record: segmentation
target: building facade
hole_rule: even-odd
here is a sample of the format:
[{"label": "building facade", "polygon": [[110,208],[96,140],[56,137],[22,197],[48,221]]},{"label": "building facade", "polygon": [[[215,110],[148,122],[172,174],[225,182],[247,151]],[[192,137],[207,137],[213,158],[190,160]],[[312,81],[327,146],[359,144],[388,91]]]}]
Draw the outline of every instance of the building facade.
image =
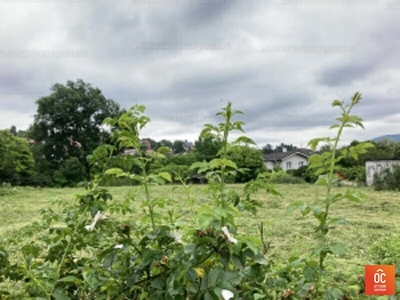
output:
[{"label": "building facade", "polygon": [[366,182],[368,186],[369,186],[373,185],[374,181],[374,175],[375,173],[379,174],[385,169],[390,168],[392,171],[394,165],[400,165],[400,160],[370,160],[372,161],[367,161],[365,164],[366,178]]}]

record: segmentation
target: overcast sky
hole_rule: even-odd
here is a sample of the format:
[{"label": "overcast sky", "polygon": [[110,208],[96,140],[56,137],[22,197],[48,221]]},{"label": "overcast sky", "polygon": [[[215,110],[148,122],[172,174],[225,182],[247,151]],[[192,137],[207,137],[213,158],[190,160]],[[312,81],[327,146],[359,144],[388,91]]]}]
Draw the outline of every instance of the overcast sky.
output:
[{"label": "overcast sky", "polygon": [[260,146],[282,142],[304,147],[310,139],[331,134],[328,128],[339,111],[330,106],[333,99],[348,101],[357,90],[363,94],[363,101],[353,112],[364,118],[365,129],[351,129],[344,134],[343,142],[347,143],[354,139],[363,140],[386,134],[400,133],[400,2],[385,0],[146,0],[58,2],[54,0],[0,0],[0,129],[16,125],[18,129],[27,129],[32,122],[36,109],[35,101],[42,96],[50,94],[50,88],[56,83],[64,84],[69,80],[83,79],[126,108],[138,103],[147,106],[147,113],[153,120],[142,133],[142,137],[174,139],[196,140],[204,123],[217,123],[216,113],[230,100],[235,108],[244,112],[240,119],[244,121],[246,134]]}]

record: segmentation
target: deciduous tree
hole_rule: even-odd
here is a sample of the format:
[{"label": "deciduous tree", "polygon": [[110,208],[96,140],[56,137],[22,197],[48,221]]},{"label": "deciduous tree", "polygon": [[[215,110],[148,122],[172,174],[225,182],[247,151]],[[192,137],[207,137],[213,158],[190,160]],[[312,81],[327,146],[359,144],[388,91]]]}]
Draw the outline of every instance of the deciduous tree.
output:
[{"label": "deciduous tree", "polygon": [[253,148],[248,146],[236,146],[229,149],[227,154],[229,159],[236,163],[236,164],[239,169],[242,168],[249,169],[243,173],[238,172],[235,177],[235,182],[247,182],[251,180],[256,178],[258,174],[267,170],[264,164],[262,156],[262,152],[258,149]]},{"label": "deciduous tree", "polygon": [[68,81],[66,85],[56,84],[52,87],[52,93],[36,101],[38,107],[34,122],[30,130],[30,136],[38,143],[42,145],[41,149],[43,158],[51,163],[54,169],[58,169],[65,164],[68,158],[76,157],[84,168],[86,178],[90,179],[90,167],[86,159],[87,156],[108,137],[108,134],[101,125],[103,120],[107,117],[117,116],[120,112],[119,105],[111,99],[105,98],[100,90],[81,80],[74,81]]}]

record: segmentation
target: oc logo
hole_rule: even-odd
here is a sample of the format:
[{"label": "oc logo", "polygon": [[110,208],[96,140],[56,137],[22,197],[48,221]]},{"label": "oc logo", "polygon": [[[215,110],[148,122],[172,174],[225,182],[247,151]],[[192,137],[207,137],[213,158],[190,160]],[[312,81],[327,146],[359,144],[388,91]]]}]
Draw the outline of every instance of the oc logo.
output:
[{"label": "oc logo", "polygon": [[[387,276],[386,275],[386,274],[382,272],[384,271],[382,269],[378,269],[374,275],[374,282],[377,283],[386,283],[386,279],[382,279]],[[382,273],[379,273],[380,272]]]}]

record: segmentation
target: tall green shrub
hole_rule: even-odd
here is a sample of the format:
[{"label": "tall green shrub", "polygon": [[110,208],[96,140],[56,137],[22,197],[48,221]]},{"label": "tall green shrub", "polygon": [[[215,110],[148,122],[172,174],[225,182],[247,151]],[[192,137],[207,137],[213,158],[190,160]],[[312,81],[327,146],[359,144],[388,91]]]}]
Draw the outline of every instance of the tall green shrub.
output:
[{"label": "tall green shrub", "polygon": [[326,258],[330,255],[341,255],[345,254],[345,246],[341,243],[333,243],[328,239],[328,234],[335,225],[345,224],[347,221],[341,217],[331,215],[331,207],[338,202],[345,199],[356,202],[359,202],[365,195],[356,190],[347,190],[343,192],[334,193],[332,189],[337,183],[339,179],[336,174],[340,168],[337,163],[349,156],[355,159],[361,154],[366,153],[367,149],[373,147],[372,143],[363,142],[338,151],[338,145],[344,129],[350,127],[359,127],[363,128],[362,119],[355,115],[351,115],[352,109],[361,101],[361,93],[355,93],[348,105],[342,101],[334,100],[331,106],[338,107],[341,111],[341,115],[336,119],[338,122],[330,127],[330,129],[336,129],[336,135],[332,137],[317,138],[310,141],[309,145],[314,152],[319,143],[328,143],[331,149],[320,154],[313,154],[309,160],[309,168],[313,169],[316,176],[324,174],[327,176],[320,177],[315,184],[326,186],[326,195],[321,199],[317,199],[317,204],[312,206],[305,203],[295,202],[288,207],[288,212],[300,207],[302,215],[305,216],[311,213],[318,223],[315,229],[315,237],[317,241],[317,246],[315,247],[307,264],[305,271],[315,275],[309,276],[313,282],[313,286],[317,292],[322,294],[324,299],[342,299],[344,296],[344,291],[335,286],[328,287],[325,282],[326,273],[325,264]]},{"label": "tall green shrub", "polygon": [[377,190],[400,190],[400,166],[398,165],[394,165],[392,169],[388,168],[384,169],[380,174],[376,173],[374,175],[374,189]]}]

